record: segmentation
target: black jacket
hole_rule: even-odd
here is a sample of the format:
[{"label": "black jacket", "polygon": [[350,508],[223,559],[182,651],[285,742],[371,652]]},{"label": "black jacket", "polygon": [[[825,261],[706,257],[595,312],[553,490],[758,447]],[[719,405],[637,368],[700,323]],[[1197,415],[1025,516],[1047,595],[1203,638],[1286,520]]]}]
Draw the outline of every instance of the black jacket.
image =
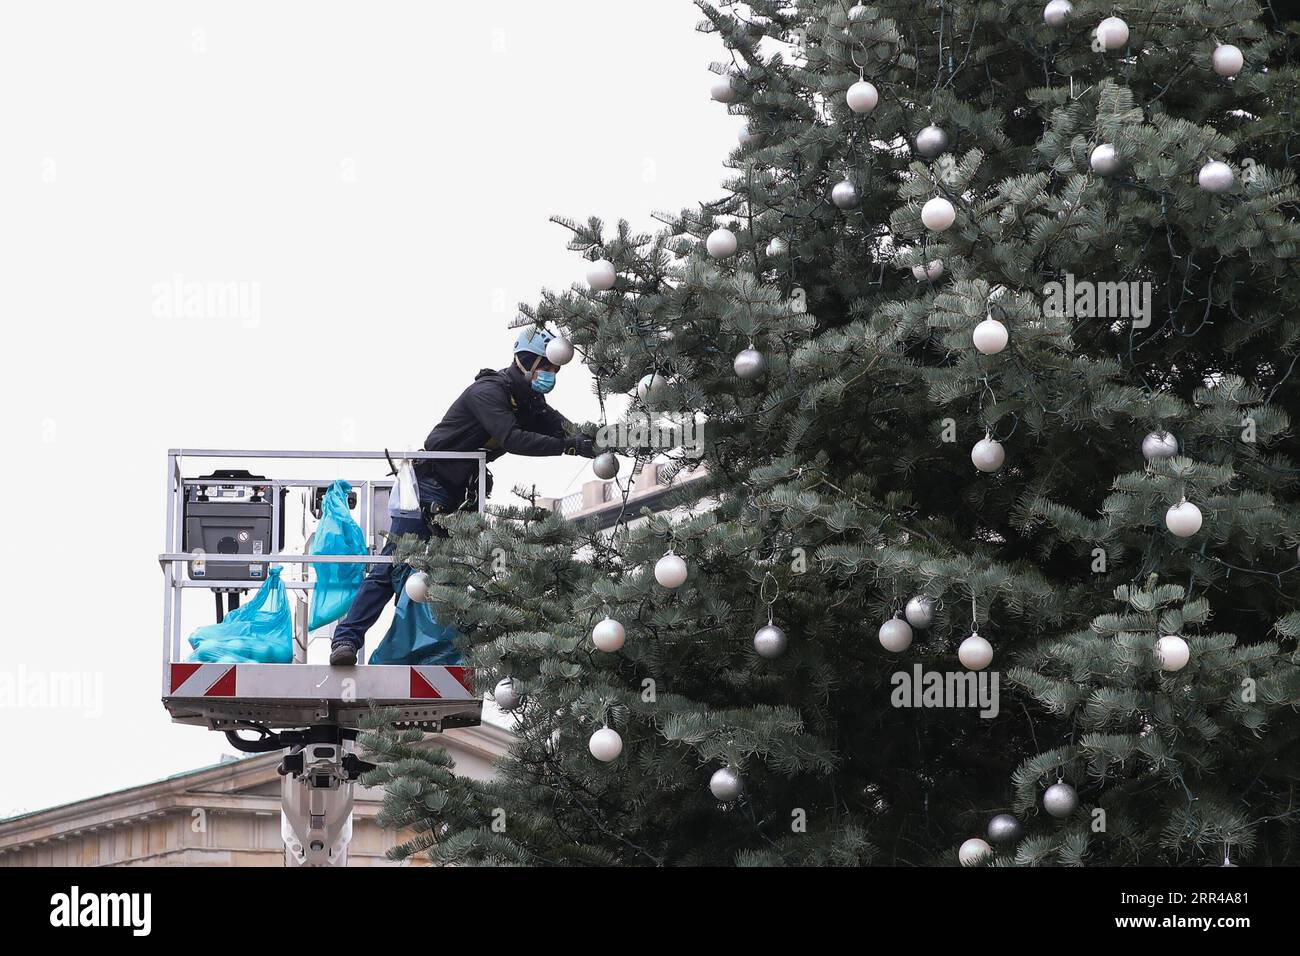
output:
[{"label": "black jacket", "polygon": [[[514,363],[502,370],[481,369],[473,383],[454,401],[441,421],[426,438],[423,449],[430,451],[471,451],[486,447],[488,462],[506,453],[536,457],[564,454],[574,443],[566,435],[567,420],[548,405],[542,395],[534,390]],[[477,462],[470,458],[420,461],[415,471],[420,478],[432,478],[456,496],[462,496],[477,474]]]}]

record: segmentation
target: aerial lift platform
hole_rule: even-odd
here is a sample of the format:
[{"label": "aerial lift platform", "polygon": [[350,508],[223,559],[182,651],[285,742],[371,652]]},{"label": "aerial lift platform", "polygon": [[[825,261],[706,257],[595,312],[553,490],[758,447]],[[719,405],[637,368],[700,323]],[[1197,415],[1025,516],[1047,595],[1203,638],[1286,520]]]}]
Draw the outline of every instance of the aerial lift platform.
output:
[{"label": "aerial lift platform", "polygon": [[[313,581],[307,570],[318,563],[393,564],[393,558],[377,553],[386,542],[387,502],[396,480],[390,475],[393,461],[437,458],[477,459],[479,471],[479,510],[484,510],[486,452],[247,451],[247,450],[169,449],[167,457],[166,549],[158,556],[164,579],[162,702],[174,721],[224,732],[233,746],[246,753],[282,751],[282,825],[286,866],[346,866],[355,781],[370,766],[354,750],[360,718],[370,712],[371,704],[397,710],[399,725],[434,733],[481,723],[482,698],[474,690],[472,669],[459,666],[366,665],[360,656],[356,667],[307,663],[312,641],[332,634],[333,626],[309,634],[306,625]],[[187,589],[208,589],[216,594],[217,620],[222,618],[222,595],[235,607],[240,594],[264,583],[268,567],[300,568],[299,578],[282,582],[294,599],[294,662],[288,664],[200,663],[187,661],[190,649],[185,641],[195,624],[182,624]],[[359,521],[371,553],[364,556],[310,555],[305,541],[301,553],[285,551],[285,511],[290,491],[303,492],[304,518],[335,478],[345,478],[353,487]],[[386,477],[270,478],[226,467],[208,475],[183,476],[187,460],[265,467],[264,460],[280,464],[303,460],[371,471],[381,470]]]}]

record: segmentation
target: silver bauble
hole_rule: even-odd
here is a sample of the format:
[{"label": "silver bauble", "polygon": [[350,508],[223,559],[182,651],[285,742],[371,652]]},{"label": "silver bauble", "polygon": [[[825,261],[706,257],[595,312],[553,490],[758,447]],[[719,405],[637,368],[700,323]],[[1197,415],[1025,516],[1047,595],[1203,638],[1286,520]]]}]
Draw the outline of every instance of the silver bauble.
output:
[{"label": "silver bauble", "polygon": [[493,698],[498,708],[503,711],[511,711],[517,708],[523,699],[516,689],[512,678],[506,677],[499,681],[496,685],[493,692]]},{"label": "silver bauble", "polygon": [[617,458],[612,452],[606,451],[596,456],[593,462],[593,472],[598,478],[606,480],[612,479],[618,474],[620,465]]},{"label": "silver bauble", "polygon": [[1106,176],[1112,175],[1120,169],[1121,163],[1113,145],[1106,143],[1101,143],[1090,152],[1089,163],[1091,170],[1099,175]]},{"label": "silver bauble", "polygon": [[415,603],[423,603],[428,601],[428,575],[424,572],[413,572],[407,576],[404,586],[404,592],[408,599]]},{"label": "silver bauble", "polygon": [[1234,76],[1244,67],[1244,56],[1239,48],[1231,44],[1221,44],[1214,49],[1212,56],[1212,66],[1215,72],[1220,76],[1227,78]]},{"label": "silver bauble", "polygon": [[1180,538],[1186,538],[1194,536],[1201,528],[1203,523],[1203,516],[1201,510],[1193,503],[1183,500],[1167,509],[1165,518],[1167,527],[1171,533]]},{"label": "silver bauble", "polygon": [[901,653],[909,648],[913,639],[913,634],[911,628],[907,622],[897,617],[894,617],[884,622],[879,629],[878,638],[882,646],[887,650],[893,653]]},{"label": "silver bauble", "polygon": [[711,98],[722,103],[733,103],[739,94],[734,84],[732,75],[728,74],[716,77],[712,82],[711,91]]},{"label": "silver bauble", "polygon": [[783,655],[787,645],[787,638],[783,630],[770,622],[758,630],[754,635],[753,644],[758,655],[766,659],[773,659]]},{"label": "silver bauble", "polygon": [[687,575],[687,567],[684,560],[670,551],[657,561],[654,570],[654,574],[657,581],[661,586],[671,589],[678,587],[685,582]]},{"label": "silver bauble", "polygon": [[1046,5],[1043,12],[1044,21],[1048,26],[1059,27],[1065,23],[1073,9],[1072,4],[1067,0],[1051,0]]},{"label": "silver bauble", "polygon": [[736,355],[733,365],[736,375],[743,379],[755,379],[761,376],[766,370],[767,365],[766,360],[762,353],[750,346]]},{"label": "silver bauble", "polygon": [[563,337],[557,336],[546,345],[546,359],[554,364],[562,366],[567,364],[574,358],[574,348],[571,342]]},{"label": "silver bauble", "polygon": [[831,198],[835,206],[841,209],[849,209],[857,206],[859,202],[858,191],[852,182],[845,180],[835,185],[832,191]]},{"label": "silver bauble", "polygon": [[1153,431],[1145,436],[1142,443],[1142,451],[1145,458],[1149,461],[1172,457],[1176,455],[1178,451],[1177,439],[1168,431]]},{"label": "silver bauble", "polygon": [[862,22],[868,19],[869,15],[869,8],[862,4],[855,4],[848,12],[848,18],[850,22]]},{"label": "silver bauble", "polygon": [[594,626],[592,633],[592,642],[598,649],[607,653],[612,653],[620,649],[625,643],[626,633],[624,627],[620,622],[608,616]]},{"label": "silver bauble", "polygon": [[788,241],[781,237],[777,236],[771,238],[766,248],[767,255],[771,258],[776,258],[785,255],[789,249]]},{"label": "silver bauble", "polygon": [[1003,813],[992,817],[988,825],[988,839],[994,843],[1011,843],[1019,840],[1023,834],[1023,826],[1017,818],[1010,814]]},{"label": "silver bauble", "polygon": [[930,597],[918,595],[910,599],[905,608],[904,614],[907,621],[914,629],[927,629],[933,621],[934,607],[934,601]]},{"label": "silver bauble", "polygon": [[1076,790],[1070,784],[1059,782],[1047,788],[1043,795],[1043,806],[1047,813],[1056,818],[1062,819],[1071,815],[1078,806],[1078,796]]},{"label": "silver bauble", "polygon": [[1128,43],[1130,31],[1126,22],[1121,18],[1114,16],[1110,16],[1101,21],[1095,31],[1095,35],[1104,49],[1110,51],[1122,48]]},{"label": "silver bauble", "polygon": [[965,867],[981,865],[992,855],[992,849],[988,843],[981,838],[976,837],[964,841],[959,848],[958,855],[960,864]]},{"label": "silver bauble", "polygon": [[1231,189],[1234,182],[1234,174],[1231,167],[1220,161],[1210,161],[1203,166],[1198,174],[1198,183],[1201,188],[1211,193],[1222,193]]},{"label": "silver bauble", "polygon": [[932,158],[941,154],[948,148],[949,140],[947,133],[941,127],[932,124],[925,127],[918,132],[915,142],[917,153],[925,158]]},{"label": "silver bauble", "polygon": [[613,264],[608,260],[602,258],[593,262],[589,265],[586,278],[592,291],[599,292],[607,291],[613,287],[617,279],[617,273]]},{"label": "silver bauble", "polygon": [[605,727],[596,731],[589,739],[589,750],[593,757],[603,762],[610,762],[617,758],[621,752],[623,745],[622,737],[613,728]]},{"label": "silver bauble", "polygon": [[733,768],[725,767],[716,771],[712,776],[709,783],[709,787],[712,794],[718,801],[729,802],[738,798],[743,789],[743,779]]},{"label": "silver bauble", "polygon": [[1002,466],[1005,460],[1005,451],[1002,445],[987,435],[973,446],[971,456],[973,464],[982,472],[990,473],[998,471]]}]

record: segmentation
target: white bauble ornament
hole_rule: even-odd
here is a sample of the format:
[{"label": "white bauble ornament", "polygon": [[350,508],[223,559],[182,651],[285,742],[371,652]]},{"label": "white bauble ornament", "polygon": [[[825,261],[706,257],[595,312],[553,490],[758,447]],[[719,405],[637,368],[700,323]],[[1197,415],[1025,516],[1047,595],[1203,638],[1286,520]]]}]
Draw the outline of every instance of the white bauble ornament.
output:
[{"label": "white bauble ornament", "polygon": [[958,854],[960,864],[965,867],[978,865],[992,854],[992,848],[984,839],[976,837],[968,839],[961,844]]},{"label": "white bauble ornament", "polygon": [[588,268],[586,276],[588,284],[592,291],[599,292],[607,291],[614,286],[617,276],[614,265],[607,259],[597,259]]},{"label": "white bauble ornament", "polygon": [[1043,9],[1043,20],[1048,26],[1059,27],[1063,25],[1073,11],[1073,7],[1069,0],[1050,0]]},{"label": "white bauble ornament", "polygon": [[879,103],[879,92],[871,82],[864,80],[860,80],[850,86],[846,93],[846,100],[849,107],[855,114],[863,114],[870,113]]},{"label": "white bauble ornament", "polygon": [[1005,460],[1005,452],[1003,446],[988,435],[975,444],[971,452],[971,459],[976,468],[982,472],[990,473],[998,471],[1002,466]]},{"label": "white bauble ornament", "polygon": [[863,22],[867,20],[869,16],[869,8],[862,4],[856,4],[848,11],[848,18],[850,22]]},{"label": "white bauble ornament", "polygon": [[712,794],[718,801],[729,802],[736,799],[743,790],[743,781],[739,774],[730,767],[717,770],[712,776],[709,783],[709,787]]},{"label": "white bauble ornament", "polygon": [[1154,648],[1154,658],[1161,669],[1168,672],[1175,672],[1181,670],[1188,662],[1190,658],[1190,648],[1184,639],[1176,635],[1168,635],[1158,638]]},{"label": "white bauble ornament", "polygon": [[781,656],[785,651],[787,644],[787,638],[782,629],[770,622],[755,633],[753,640],[753,644],[757,653],[765,659],[773,659]]},{"label": "white bauble ornament", "polygon": [[832,190],[831,197],[835,206],[841,209],[849,209],[857,206],[859,202],[858,192],[853,183],[848,180],[843,180],[835,185]]},{"label": "white bauble ornament", "polygon": [[637,397],[644,402],[649,402],[658,398],[667,384],[667,377],[662,373],[651,372],[644,376],[638,383],[636,390]]},{"label": "white bauble ornament", "polygon": [[988,641],[976,633],[972,634],[962,642],[958,649],[959,660],[968,670],[982,670],[993,660],[993,648]]},{"label": "white bauble ornament", "polygon": [[682,585],[687,577],[687,568],[685,560],[670,552],[659,559],[656,563],[654,573],[657,582],[665,588],[674,589]]},{"label": "white bauble ornament", "polygon": [[404,586],[404,591],[409,600],[415,603],[425,603],[428,599],[428,575],[424,572],[413,572],[407,576]]},{"label": "white bauble ornament", "polygon": [[721,226],[711,232],[706,241],[706,248],[709,255],[716,259],[726,258],[735,254],[738,247],[738,241],[736,236],[731,230]]},{"label": "white bauble ornament", "polygon": [[738,133],[738,140],[741,145],[747,147],[758,143],[762,137],[762,133],[753,130],[748,120],[741,127]]},{"label": "white bauble ornament", "polygon": [[594,644],[599,650],[609,653],[619,650],[625,643],[626,633],[622,624],[616,620],[607,616],[594,627],[591,635]]},{"label": "white bauble ornament", "polygon": [[1172,457],[1176,455],[1178,451],[1177,439],[1168,431],[1153,431],[1145,436],[1142,443],[1143,456],[1149,461]]},{"label": "white bauble ornament", "polygon": [[885,649],[894,653],[901,653],[909,648],[913,639],[913,631],[907,622],[899,618],[895,617],[883,623],[880,628],[878,634],[879,641]]},{"label": "white bauble ornament", "polygon": [[606,727],[594,732],[589,741],[589,749],[593,757],[603,762],[610,762],[617,758],[621,752],[623,744],[621,737],[616,731],[611,728]]},{"label": "white bauble ornament", "polygon": [[922,629],[928,628],[933,621],[934,607],[934,600],[927,596],[918,595],[910,599],[905,608],[904,614],[907,621],[913,628]]},{"label": "white bauble ornament", "polygon": [[1233,77],[1244,67],[1244,56],[1239,48],[1231,44],[1220,44],[1214,50],[1212,56],[1212,65],[1215,72],[1221,77]]},{"label": "white bauble ornament", "polygon": [[987,833],[990,841],[1001,844],[1017,842],[1023,834],[1023,826],[1015,816],[1005,813],[995,815],[989,822]]},{"label": "white bauble ornament", "polygon": [[1104,50],[1114,50],[1122,48],[1127,44],[1129,37],[1129,29],[1127,23],[1119,17],[1111,16],[1102,20],[1096,29],[1096,35]]},{"label": "white bauble ornament", "polygon": [[496,684],[493,693],[493,698],[498,708],[503,711],[511,711],[517,708],[523,699],[516,689],[512,678],[506,677]]},{"label": "white bauble ornament", "polygon": [[1104,143],[1095,147],[1090,154],[1089,165],[1093,172],[1103,176],[1107,176],[1117,172],[1121,165],[1113,145]]},{"label": "white bauble ornament", "polygon": [[945,266],[943,261],[939,259],[935,259],[926,264],[917,264],[912,267],[912,273],[917,280],[922,281],[935,281],[942,277],[945,271]]},{"label": "white bauble ornament", "polygon": [[925,227],[934,232],[942,232],[949,228],[955,220],[955,210],[951,202],[943,197],[933,197],[925,203],[922,209],[921,218]]},{"label": "white bauble ornament", "polygon": [[1187,538],[1196,534],[1202,526],[1203,520],[1201,511],[1197,506],[1187,501],[1183,500],[1169,508],[1166,514],[1166,523],[1170,532],[1181,538]]},{"label": "white bauble ornament", "polygon": [[925,158],[932,158],[941,154],[948,148],[949,139],[945,130],[937,125],[931,124],[921,129],[916,136],[915,143],[917,153]]},{"label": "white bauble ornament", "polygon": [[1222,193],[1231,189],[1234,183],[1234,174],[1230,166],[1220,161],[1210,161],[1201,168],[1198,174],[1198,183],[1201,189],[1214,193]]},{"label": "white bauble ornament", "polygon": [[982,355],[993,355],[999,353],[1006,347],[1009,338],[1008,329],[999,321],[990,317],[979,323],[973,331],[972,336],[973,345]]},{"label": "white bauble ornament", "polygon": [[711,98],[722,103],[730,103],[736,100],[738,93],[733,82],[733,78],[729,75],[716,77],[711,86]]},{"label": "white bauble ornament", "polygon": [[612,452],[606,451],[596,456],[593,462],[593,471],[597,478],[604,480],[612,479],[618,474],[620,466],[617,458]]},{"label": "white bauble ornament", "polygon": [[1078,794],[1070,784],[1059,782],[1047,788],[1043,796],[1043,806],[1047,813],[1056,818],[1063,819],[1073,813],[1078,804]]},{"label": "white bauble ornament", "polygon": [[737,376],[743,379],[755,379],[763,375],[767,367],[767,363],[763,354],[751,346],[738,353],[733,362],[733,367]]},{"label": "white bauble ornament", "polygon": [[766,247],[766,253],[769,258],[777,258],[784,255],[788,252],[789,248],[788,242],[783,237],[772,237]]},{"label": "white bauble ornament", "polygon": [[546,359],[554,364],[562,366],[568,364],[574,358],[574,348],[571,342],[563,337],[557,336],[546,345]]}]

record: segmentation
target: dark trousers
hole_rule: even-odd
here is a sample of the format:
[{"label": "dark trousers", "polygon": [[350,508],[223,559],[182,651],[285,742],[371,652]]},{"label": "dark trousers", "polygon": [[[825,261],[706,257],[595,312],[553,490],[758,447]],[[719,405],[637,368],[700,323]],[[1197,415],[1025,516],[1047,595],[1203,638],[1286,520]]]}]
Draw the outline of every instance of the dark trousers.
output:
[{"label": "dark trousers", "polygon": [[[348,612],[336,629],[331,644],[348,643],[359,649],[364,646],[365,634],[382,613],[386,604],[396,597],[394,582],[404,577],[405,565],[376,564],[370,567]],[[419,485],[421,504],[433,513],[447,513],[460,503],[454,501],[454,496],[432,480],[420,480]],[[427,540],[433,533],[446,538],[446,530],[436,526],[432,527],[422,518],[394,516],[391,520],[390,534],[396,537],[414,533],[421,540]],[[396,552],[396,545],[391,540],[380,552],[385,556]]]}]

